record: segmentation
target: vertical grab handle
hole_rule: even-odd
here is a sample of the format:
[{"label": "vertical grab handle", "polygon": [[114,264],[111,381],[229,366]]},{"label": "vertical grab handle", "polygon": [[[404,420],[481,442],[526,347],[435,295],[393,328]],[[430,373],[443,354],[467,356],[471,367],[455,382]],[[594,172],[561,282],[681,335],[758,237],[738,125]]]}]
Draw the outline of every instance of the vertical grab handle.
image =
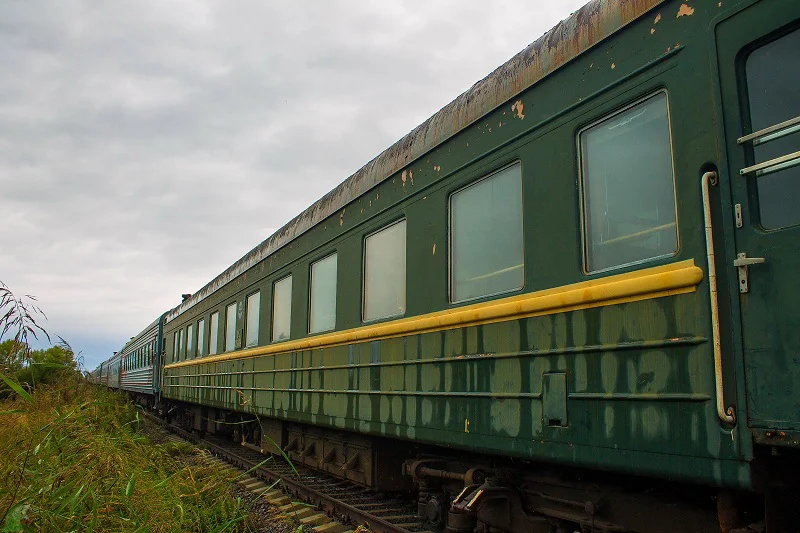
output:
[{"label": "vertical grab handle", "polygon": [[709,295],[711,311],[713,348],[715,372],[716,406],[718,416],[722,422],[735,425],[736,421],[733,407],[725,407],[722,371],[722,353],[720,337],[719,314],[717,291],[717,285],[712,222],[711,217],[711,208],[709,192],[711,186],[715,186],[718,182],[718,176],[716,172],[705,172],[701,179],[701,183],[705,229],[709,284]]}]

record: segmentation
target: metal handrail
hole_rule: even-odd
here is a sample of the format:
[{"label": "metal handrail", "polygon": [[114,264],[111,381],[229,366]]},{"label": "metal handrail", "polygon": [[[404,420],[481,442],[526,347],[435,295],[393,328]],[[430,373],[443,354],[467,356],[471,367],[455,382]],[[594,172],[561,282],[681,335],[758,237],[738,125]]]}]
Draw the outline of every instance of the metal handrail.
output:
[{"label": "metal handrail", "polygon": [[737,144],[743,144],[749,141],[753,141],[754,145],[762,144],[785,136],[800,130],[800,116],[794,118],[772,126],[763,129],[744,136],[737,139]]},{"label": "metal handrail", "polygon": [[718,182],[717,172],[705,172],[701,179],[701,183],[705,229],[709,284],[709,295],[711,310],[712,333],[715,373],[716,407],[718,416],[721,421],[730,424],[736,424],[735,413],[733,407],[725,407],[724,396],[724,388],[722,372],[722,351],[720,337],[719,312],[718,301],[716,271],[714,251],[713,231],[709,190],[711,186],[715,186]]},{"label": "metal handrail", "polygon": [[768,161],[744,168],[740,170],[740,175],[745,175],[756,171],[756,176],[766,175],[781,170],[799,165],[800,165],[800,150]]}]

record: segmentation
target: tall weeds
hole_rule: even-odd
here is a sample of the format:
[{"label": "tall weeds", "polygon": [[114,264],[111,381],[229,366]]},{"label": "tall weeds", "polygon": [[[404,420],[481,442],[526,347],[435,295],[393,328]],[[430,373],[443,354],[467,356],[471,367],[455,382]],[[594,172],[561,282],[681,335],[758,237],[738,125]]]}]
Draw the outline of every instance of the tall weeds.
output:
[{"label": "tall weeds", "polygon": [[0,532],[33,531],[244,531],[247,512],[242,503],[230,496],[229,477],[219,468],[193,452],[170,443],[155,445],[138,431],[142,421],[137,411],[119,395],[90,385],[76,376],[57,386],[40,386],[31,394],[21,388],[15,399],[0,404],[0,514]]}]

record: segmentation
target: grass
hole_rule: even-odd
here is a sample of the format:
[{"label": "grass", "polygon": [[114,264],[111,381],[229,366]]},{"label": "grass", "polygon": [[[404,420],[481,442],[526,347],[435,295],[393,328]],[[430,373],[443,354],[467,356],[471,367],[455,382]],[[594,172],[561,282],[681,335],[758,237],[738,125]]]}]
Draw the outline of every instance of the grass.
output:
[{"label": "grass", "polygon": [[142,422],[137,410],[119,395],[86,383],[78,377],[70,377],[57,386],[40,386],[32,393],[18,393],[14,399],[0,403],[0,533],[24,531],[94,531],[149,532],[192,531],[202,532],[249,531],[248,511],[242,501],[232,497],[229,475],[188,446],[168,442],[156,444],[139,432]]}]

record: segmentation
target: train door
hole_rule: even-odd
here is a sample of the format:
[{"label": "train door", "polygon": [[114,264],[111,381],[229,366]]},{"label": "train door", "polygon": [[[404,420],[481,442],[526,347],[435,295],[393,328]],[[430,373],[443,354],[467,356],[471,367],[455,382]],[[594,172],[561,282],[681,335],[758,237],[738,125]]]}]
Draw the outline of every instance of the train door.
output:
[{"label": "train door", "polygon": [[720,179],[729,181],[733,205],[735,257],[725,257],[738,288],[731,288],[731,294],[739,296],[748,421],[757,440],[781,438],[784,444],[797,446],[800,427],[800,265],[800,3],[795,0],[766,0],[753,4],[716,26],[717,56],[723,109],[727,167]]}]

